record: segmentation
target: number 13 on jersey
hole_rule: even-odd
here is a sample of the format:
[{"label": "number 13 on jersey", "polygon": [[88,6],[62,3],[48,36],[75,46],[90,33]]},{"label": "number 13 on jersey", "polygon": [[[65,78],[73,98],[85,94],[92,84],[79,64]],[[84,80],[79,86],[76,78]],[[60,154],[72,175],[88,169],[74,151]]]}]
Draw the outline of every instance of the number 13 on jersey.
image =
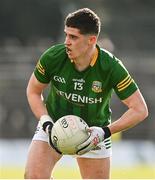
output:
[{"label": "number 13 on jersey", "polygon": [[74,82],[74,90],[81,90],[79,91],[83,90],[83,83],[79,82]]}]

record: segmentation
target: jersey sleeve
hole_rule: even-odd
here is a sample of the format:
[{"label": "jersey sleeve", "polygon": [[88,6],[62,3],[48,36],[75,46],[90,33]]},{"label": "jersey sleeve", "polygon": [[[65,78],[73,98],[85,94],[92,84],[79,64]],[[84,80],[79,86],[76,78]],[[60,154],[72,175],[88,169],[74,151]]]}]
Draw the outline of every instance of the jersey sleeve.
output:
[{"label": "jersey sleeve", "polygon": [[36,77],[39,82],[44,83],[48,83],[50,82],[50,78],[48,74],[48,69],[46,63],[46,61],[48,57],[46,53],[46,51],[40,58],[34,70],[35,77]]},{"label": "jersey sleeve", "polygon": [[66,57],[66,52],[64,44],[59,44],[54,46],[53,46],[47,49],[41,56],[34,70],[34,73],[37,79],[42,83],[49,83],[51,80],[55,71],[57,71],[60,66],[62,66],[62,63],[63,61]]},{"label": "jersey sleeve", "polygon": [[116,60],[116,63],[114,68],[112,72],[111,80],[112,82],[113,88],[115,92],[121,100],[123,100],[127,98],[135,92],[138,88],[137,84],[135,82],[129,73],[120,60]]}]

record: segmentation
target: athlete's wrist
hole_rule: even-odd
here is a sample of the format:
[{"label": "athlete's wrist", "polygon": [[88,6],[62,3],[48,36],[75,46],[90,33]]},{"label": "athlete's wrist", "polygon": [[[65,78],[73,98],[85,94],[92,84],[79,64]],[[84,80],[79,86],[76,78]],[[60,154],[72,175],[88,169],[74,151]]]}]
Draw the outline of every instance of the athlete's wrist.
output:
[{"label": "athlete's wrist", "polygon": [[109,138],[111,136],[111,132],[109,128],[110,127],[105,126],[107,127],[103,127],[102,129],[104,132],[104,139]]},{"label": "athlete's wrist", "polygon": [[50,125],[52,127],[54,123],[52,119],[49,115],[45,114],[44,116],[43,114],[40,118],[40,122],[44,131],[47,133],[48,131],[47,130]]}]

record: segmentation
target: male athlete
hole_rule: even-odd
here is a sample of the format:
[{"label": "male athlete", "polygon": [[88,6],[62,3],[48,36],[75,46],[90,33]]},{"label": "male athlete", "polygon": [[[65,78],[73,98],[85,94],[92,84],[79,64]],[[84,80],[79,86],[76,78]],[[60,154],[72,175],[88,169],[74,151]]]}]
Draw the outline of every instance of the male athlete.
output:
[{"label": "male athlete", "polygon": [[[112,134],[125,130],[134,126],[139,123],[147,117],[148,113],[147,107],[138,87],[128,72],[119,59],[97,45],[97,41],[100,31],[100,19],[93,11],[87,8],[83,8],[71,13],[66,17],[64,31],[66,35],[64,44],[53,46],[43,53],[39,60],[37,65],[29,81],[27,89],[27,98],[33,113],[39,121],[38,127],[31,144],[25,171],[25,178],[32,179],[50,179],[52,171],[55,165],[62,156],[61,152],[57,152],[57,149],[48,145],[49,134],[52,129],[53,123],[62,116],[71,114],[79,116],[87,122],[90,128],[91,136],[87,141],[78,146],[77,156],[76,157],[82,179],[106,179],[110,178],[111,137]],[[127,111],[118,119],[115,122],[111,123],[111,118],[110,101],[113,90],[124,104],[128,107]],[[48,85],[49,83],[50,85],[49,93],[45,102],[45,104],[42,98],[42,93]]]}]

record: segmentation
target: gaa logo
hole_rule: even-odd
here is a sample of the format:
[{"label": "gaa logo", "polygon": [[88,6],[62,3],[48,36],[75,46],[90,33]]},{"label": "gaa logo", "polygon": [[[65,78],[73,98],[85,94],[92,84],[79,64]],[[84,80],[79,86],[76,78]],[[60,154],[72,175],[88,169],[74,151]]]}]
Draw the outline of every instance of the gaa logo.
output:
[{"label": "gaa logo", "polygon": [[65,84],[66,82],[64,78],[59,76],[54,76],[53,79],[58,82],[63,83]]},{"label": "gaa logo", "polygon": [[61,121],[61,125],[62,123],[63,128],[67,128],[68,126],[68,124],[65,118],[64,117]]}]

